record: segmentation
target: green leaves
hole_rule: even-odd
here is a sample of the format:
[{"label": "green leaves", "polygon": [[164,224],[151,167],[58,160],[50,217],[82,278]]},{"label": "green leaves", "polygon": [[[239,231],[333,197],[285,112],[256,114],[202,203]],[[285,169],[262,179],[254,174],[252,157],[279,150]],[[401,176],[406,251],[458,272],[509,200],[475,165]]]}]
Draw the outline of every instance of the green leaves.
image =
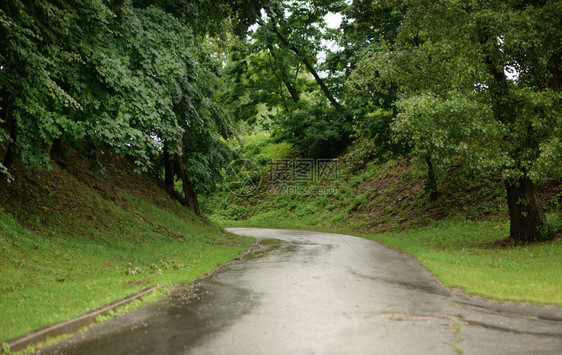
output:
[{"label": "green leaves", "polygon": [[102,34],[105,20],[112,14],[100,0],[83,0],[73,4],[55,1],[25,2],[14,0],[2,1],[0,8],[0,40],[5,44],[0,51],[1,65],[3,69],[0,73],[0,88],[8,93],[8,100],[11,110],[6,120],[8,124],[17,126],[17,137],[12,142],[20,160],[29,166],[44,164],[49,161],[45,148],[64,134],[69,136],[77,130],[65,131],[65,127],[71,127],[68,116],[83,109],[78,96],[74,95],[68,79],[76,75],[75,67],[82,57],[81,52],[93,35]]},{"label": "green leaves", "polygon": [[[220,26],[229,14],[234,16],[238,6],[251,6],[247,3],[234,5],[225,1],[220,3],[207,1],[175,2],[114,1],[94,0],[28,2],[19,0],[7,0],[0,3],[0,39],[4,45],[0,50],[0,89],[3,96],[7,92],[10,111],[0,109],[4,123],[0,121],[0,142],[5,148],[11,139],[10,151],[27,166],[48,165],[50,147],[54,142],[62,141],[95,159],[98,152],[109,149],[132,158],[138,171],[158,170],[164,143],[170,154],[186,156],[188,176],[197,191],[211,191],[231,153],[224,141],[233,134],[230,119],[215,100],[215,93],[222,87],[217,72],[223,63],[205,50],[200,41],[212,26]],[[0,159],[0,174],[9,173],[3,155]],[[10,139],[8,131],[13,125],[17,128]],[[192,33],[193,28],[199,37],[197,41]]]},{"label": "green leaves", "polygon": [[392,126],[397,138],[405,140],[411,144],[414,154],[423,159],[430,155],[439,170],[445,170],[452,164],[455,159],[463,159],[468,167],[478,170],[491,168],[488,158],[502,154],[493,146],[482,146],[479,141],[486,139],[486,135],[498,130],[494,123],[491,110],[485,105],[480,103],[476,95],[470,96],[463,95],[453,92],[446,98],[428,92],[402,99],[396,104],[399,112]]},{"label": "green leaves", "polygon": [[[393,125],[393,129],[399,139],[408,141],[417,157],[431,156],[434,163],[444,169],[460,158],[469,170],[491,173],[499,173],[509,182],[528,175],[534,182],[556,172],[560,154],[561,125],[560,88],[547,85],[559,72],[555,64],[561,45],[560,19],[547,12],[560,13],[560,1],[551,1],[535,6],[496,1],[464,3],[419,1],[409,2],[399,9],[405,13],[394,45],[383,45],[383,51],[371,53],[359,66],[353,77],[354,82],[363,85],[372,85],[382,92],[395,82],[399,87],[397,108],[400,112]],[[511,78],[506,74],[509,69],[515,76]]]}]

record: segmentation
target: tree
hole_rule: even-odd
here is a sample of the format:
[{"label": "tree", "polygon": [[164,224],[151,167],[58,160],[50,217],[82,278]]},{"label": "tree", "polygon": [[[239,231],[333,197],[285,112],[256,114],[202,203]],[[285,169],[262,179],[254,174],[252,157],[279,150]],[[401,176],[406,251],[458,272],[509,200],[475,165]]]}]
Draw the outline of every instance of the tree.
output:
[{"label": "tree", "polygon": [[399,26],[403,19],[403,13],[394,8],[390,3],[376,0],[354,0],[342,10],[342,21],[337,38],[339,50],[328,53],[326,65],[328,69],[336,75],[340,75],[345,82],[345,99],[346,107],[353,113],[356,135],[360,138],[372,141],[376,149],[372,154],[380,160],[385,160],[406,152],[407,148],[403,141],[397,141],[391,129],[391,124],[397,113],[394,105],[397,98],[397,88],[395,84],[389,86],[383,90],[377,90],[370,75],[363,77],[361,60],[383,50],[383,43],[393,44],[396,39]]},{"label": "tree", "polygon": [[400,88],[397,106],[400,112],[393,126],[398,135],[409,140],[416,155],[423,159],[430,156],[434,165],[446,168],[454,160],[463,160],[466,168],[472,171],[498,173],[504,178],[510,221],[510,238],[521,241],[532,241],[540,239],[545,217],[536,185],[549,174],[560,174],[562,157],[562,118],[560,84],[562,41],[562,1],[489,1],[457,2],[417,0],[395,3],[404,13],[396,44],[362,63],[365,72],[377,73],[375,82],[381,89],[391,82],[397,82]]},{"label": "tree", "polygon": [[337,1],[326,2],[320,1],[292,1],[285,4],[282,11],[266,11],[264,18],[257,20],[261,27],[274,34],[277,38],[279,44],[284,48],[293,52],[306,68],[312,76],[318,85],[321,91],[333,107],[350,123],[352,118],[337,99],[321,77],[314,63],[317,59],[316,57],[319,51],[323,49],[322,44],[322,38],[325,37],[325,25],[324,16],[328,13],[331,8],[337,8],[341,7],[341,2]]},{"label": "tree", "polygon": [[0,163],[0,171],[6,173],[16,158],[28,166],[48,165],[50,148],[53,142],[64,134],[78,138],[85,135],[83,127],[71,118],[71,113],[82,109],[78,98],[71,94],[67,78],[77,75],[73,68],[85,52],[91,51],[91,43],[98,35],[107,33],[106,25],[113,14],[102,0],[79,0],[72,3],[55,1],[27,2],[16,0],[7,0],[0,3],[0,65],[1,119],[0,143],[3,142],[4,154]]},{"label": "tree", "polygon": [[[27,2],[16,0],[7,0],[0,4],[0,39],[4,45],[0,49],[0,173],[7,175],[12,162],[19,160],[28,168],[39,165],[49,166],[51,148],[61,142],[96,159],[99,151],[109,149],[132,158],[138,171],[147,171],[165,159],[166,183],[171,186],[176,175],[181,176],[184,192],[183,201],[197,213],[196,192],[208,190],[220,176],[218,172],[229,155],[223,140],[231,135],[228,119],[216,103],[214,95],[218,88],[218,65],[210,59],[189,27],[195,28],[199,40],[205,36],[204,28],[215,20],[225,21],[237,11],[226,1],[213,2],[221,9],[220,13],[210,11],[214,4],[204,0],[178,6],[179,2],[111,1],[96,0]],[[243,1],[236,5],[251,6]]]},{"label": "tree", "polygon": [[[228,161],[229,150],[223,140],[233,135],[227,117],[215,101],[214,95],[220,85],[217,76],[218,69],[214,62],[195,41],[188,27],[179,20],[160,8],[152,6],[139,9],[123,6],[117,34],[112,40],[117,42],[103,45],[108,50],[102,53],[104,67],[111,76],[109,80],[113,92],[118,92],[124,101],[119,107],[119,114],[127,117],[126,128],[111,132],[113,145],[136,159],[141,168],[153,166],[160,156],[164,160],[165,180],[168,186],[173,185],[175,175],[179,176],[184,195],[182,201],[196,213],[200,213],[196,193],[211,190],[220,176],[220,170]],[[130,138],[117,136],[117,132],[130,135],[131,130],[138,133]],[[111,127],[111,123],[105,121],[102,127]],[[123,79],[122,72],[129,73]]]},{"label": "tree", "polygon": [[343,1],[291,1],[279,2],[271,1],[263,10],[255,21],[257,24],[256,28],[248,33],[249,41],[239,41],[231,52],[232,60],[227,70],[234,84],[230,87],[226,96],[231,105],[235,118],[254,120],[260,106],[265,104],[272,118],[273,135],[276,139],[293,143],[303,155],[313,157],[321,157],[334,156],[349,144],[352,131],[352,117],[338,96],[338,87],[332,84],[331,78],[320,73],[322,66],[319,57],[320,53],[326,50],[324,40],[330,36],[323,17],[330,11],[336,11],[342,8]]}]

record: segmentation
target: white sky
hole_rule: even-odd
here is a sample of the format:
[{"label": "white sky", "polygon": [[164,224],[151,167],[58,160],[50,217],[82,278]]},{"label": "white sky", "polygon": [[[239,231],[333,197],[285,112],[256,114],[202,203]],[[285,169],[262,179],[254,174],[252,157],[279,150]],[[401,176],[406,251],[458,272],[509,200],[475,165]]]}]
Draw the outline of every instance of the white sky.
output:
[{"label": "white sky", "polygon": [[340,26],[342,19],[342,18],[341,14],[337,13],[333,13],[329,12],[324,18],[329,28],[337,28]]},{"label": "white sky", "polygon": [[[329,12],[324,18],[326,22],[328,28],[338,28],[342,21],[342,15],[338,13],[333,13]],[[323,45],[327,47],[331,51],[336,51],[342,49],[342,48],[338,46],[336,42],[330,41],[323,41]],[[324,62],[326,59],[326,53],[322,50],[318,55],[319,62]],[[321,71],[319,74],[322,78],[326,77],[329,73]]]}]

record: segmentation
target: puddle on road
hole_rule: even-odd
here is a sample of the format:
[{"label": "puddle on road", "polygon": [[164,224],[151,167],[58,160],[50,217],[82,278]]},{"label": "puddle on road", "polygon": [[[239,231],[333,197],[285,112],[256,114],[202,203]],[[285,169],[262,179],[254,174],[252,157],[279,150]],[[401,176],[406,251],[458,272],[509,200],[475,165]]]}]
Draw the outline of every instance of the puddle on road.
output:
[{"label": "puddle on road", "polygon": [[270,254],[274,251],[278,250],[282,247],[283,241],[276,239],[261,239],[255,249],[248,253],[243,256],[242,261],[248,261],[255,260]]},{"label": "puddle on road", "polygon": [[220,281],[223,270],[216,274],[191,286],[181,286],[175,289],[167,296],[145,307],[109,321],[91,330],[83,336],[79,336],[53,347],[44,349],[40,354],[163,354],[186,353],[191,349],[231,324],[254,308],[258,303],[259,296],[244,287],[235,287],[236,283],[224,283]]},{"label": "puddle on road", "polygon": [[334,248],[334,245],[328,244],[323,244],[306,241],[285,241],[277,239],[261,239],[257,249],[245,255],[242,260],[245,261],[251,261],[268,256],[275,256],[280,258],[279,261],[285,261],[303,255],[308,258],[317,256],[328,252]]},{"label": "puddle on road", "polygon": [[[244,272],[248,263],[272,255],[279,257],[294,257],[295,252],[304,250],[307,255],[317,254],[333,247],[309,242],[287,242],[275,239],[262,239],[257,247],[242,257],[241,261],[224,267],[208,278],[198,281],[194,285],[177,287],[167,296],[147,306],[112,320],[92,329],[83,336],[78,336],[60,344],[42,350],[40,354],[98,354],[102,353],[125,354],[185,353],[248,313],[259,304],[259,296],[243,286],[241,282],[233,282],[232,278]],[[221,282],[222,274],[229,272],[229,282]]]}]

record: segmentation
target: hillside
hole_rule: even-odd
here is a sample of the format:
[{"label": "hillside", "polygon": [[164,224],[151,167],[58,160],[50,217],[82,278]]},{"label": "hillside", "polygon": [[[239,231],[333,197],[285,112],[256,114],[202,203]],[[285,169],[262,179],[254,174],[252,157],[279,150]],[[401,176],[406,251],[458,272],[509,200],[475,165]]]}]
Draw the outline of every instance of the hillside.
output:
[{"label": "hillside", "polygon": [[158,284],[167,286],[191,280],[234,258],[247,248],[252,240],[229,235],[204,218],[198,217],[170,197],[151,176],[133,173],[133,164],[126,159],[110,154],[101,154],[97,168],[93,169],[89,160],[79,155],[67,155],[52,164],[52,169],[28,169],[15,165],[12,171],[16,181],[0,184],[0,342],[45,325],[70,318],[150,286]]},{"label": "hillside", "polygon": [[[363,156],[361,143],[353,146],[337,159],[337,176],[318,182],[311,178],[281,182],[285,189],[278,189],[268,178],[274,161],[295,158],[293,151],[281,144],[272,143],[266,135],[258,135],[243,138],[247,158],[260,167],[262,179],[259,189],[247,196],[239,191],[225,188],[219,193],[212,195],[204,201],[204,209],[212,219],[225,226],[271,226],[295,228],[319,228],[337,230],[343,229],[366,233],[379,233],[427,226],[436,221],[450,220],[487,221],[508,222],[507,209],[505,201],[505,189],[500,180],[488,177],[467,175],[460,166],[446,172],[439,183],[437,198],[433,201],[425,190],[426,172],[421,164],[401,158],[381,162],[370,156]],[[547,213],[559,214],[562,198],[562,182],[552,179],[540,186]],[[320,187],[320,194],[315,191],[315,187]]]}]

